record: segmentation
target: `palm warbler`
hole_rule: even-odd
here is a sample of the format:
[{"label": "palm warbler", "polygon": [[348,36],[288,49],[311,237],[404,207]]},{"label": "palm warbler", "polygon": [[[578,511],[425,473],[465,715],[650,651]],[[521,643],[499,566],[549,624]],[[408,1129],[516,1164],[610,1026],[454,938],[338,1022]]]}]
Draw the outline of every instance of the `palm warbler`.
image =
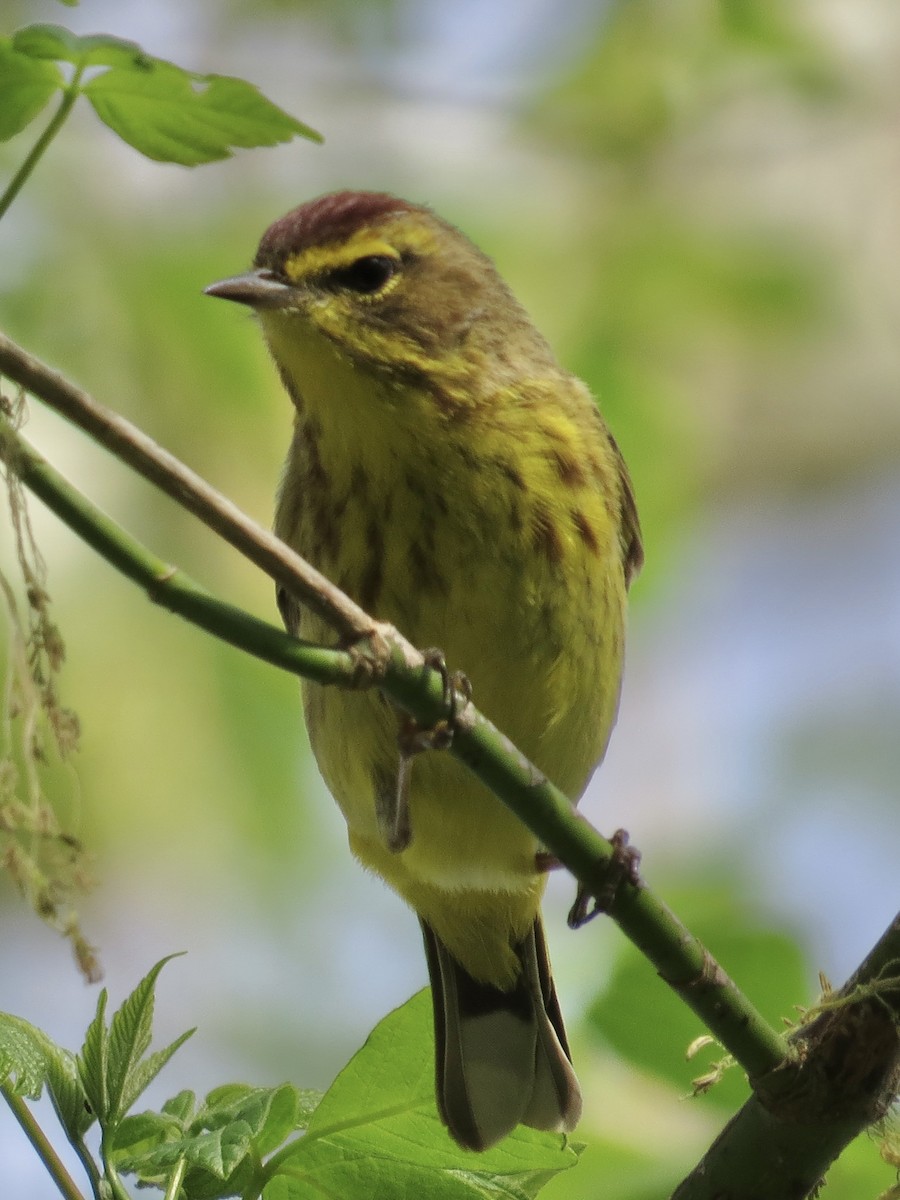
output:
[{"label": "palm warbler", "polygon": [[[617,710],[623,655],[626,589],[643,556],[633,493],[622,457],[585,385],[564,371],[490,262],[463,234],[427,209],[386,194],[343,192],[307,202],[273,224],[263,236],[252,271],[212,285],[207,292],[253,308],[295,411],[294,432],[277,501],[276,532],[375,616],[395,624],[415,644],[441,647],[449,662],[467,672],[478,705],[575,803],[604,753]],[[428,754],[417,760],[408,789],[398,788],[397,714],[378,693],[337,690],[306,683],[302,691],[309,735],[322,774],[347,820],[352,853],[405,899],[421,920],[433,993],[438,1109],[451,1134],[462,1147],[485,1150],[521,1123],[543,1130],[571,1130],[580,1116],[581,1100],[549,965],[539,911],[545,880],[534,835],[450,755]],[[288,629],[310,641],[329,641],[329,630],[316,614],[282,594],[279,604]]]}]

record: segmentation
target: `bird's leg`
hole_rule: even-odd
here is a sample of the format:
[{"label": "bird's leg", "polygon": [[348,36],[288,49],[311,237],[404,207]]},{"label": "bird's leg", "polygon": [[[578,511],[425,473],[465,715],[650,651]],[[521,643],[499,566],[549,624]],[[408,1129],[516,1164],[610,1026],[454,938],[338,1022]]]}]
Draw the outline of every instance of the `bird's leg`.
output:
[{"label": "bird's leg", "polygon": [[442,703],[448,714],[429,727],[423,727],[412,717],[406,716],[402,719],[398,736],[398,742],[402,757],[411,758],[424,751],[448,749],[452,742],[457,718],[461,709],[471,700],[472,692],[471,683],[462,671],[450,673],[443,652],[437,648],[430,648],[422,652],[425,667],[438,671],[442,682]]},{"label": "bird's leg", "polygon": [[561,869],[563,865],[557,856],[546,850],[538,850],[535,855],[535,868],[538,873],[542,874]]},{"label": "bird's leg", "polygon": [[471,698],[471,683],[462,672],[449,673],[443,652],[434,648],[422,652],[426,666],[438,671],[442,680],[444,706],[448,713],[431,727],[423,728],[413,717],[401,715],[397,737],[399,756],[396,784],[391,795],[385,789],[379,792],[376,799],[376,809],[379,826],[385,836],[386,845],[393,853],[406,849],[413,837],[409,813],[409,796],[412,762],[417,755],[429,750],[447,749],[452,743],[456,719],[460,709],[459,701],[461,695],[464,707]]},{"label": "bird's leg", "polygon": [[613,848],[613,853],[599,881],[588,887],[580,883],[576,894],[576,898],[568,915],[567,922],[570,928],[577,930],[596,916],[610,910],[622,885],[626,883],[638,888],[644,886],[639,873],[641,852],[629,844],[629,834],[625,829],[618,829],[609,840]]}]

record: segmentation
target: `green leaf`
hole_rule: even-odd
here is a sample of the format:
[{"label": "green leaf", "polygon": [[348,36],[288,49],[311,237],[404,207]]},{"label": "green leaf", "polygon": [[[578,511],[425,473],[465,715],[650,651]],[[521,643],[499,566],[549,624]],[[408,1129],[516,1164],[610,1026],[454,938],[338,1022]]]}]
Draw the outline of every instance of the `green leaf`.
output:
[{"label": "green leaf", "polygon": [[12,41],[16,50],[35,59],[66,61],[78,67],[99,66],[118,66],[142,69],[154,62],[137,43],[106,34],[77,35],[62,26],[51,24],[32,24],[15,32]]},{"label": "green leaf", "polygon": [[218,1129],[203,1131],[191,1136],[178,1136],[177,1131],[166,1127],[161,1120],[154,1125],[153,1114],[141,1114],[148,1119],[144,1124],[132,1124],[133,1117],[122,1122],[122,1137],[117,1130],[112,1158],[118,1171],[136,1175],[141,1185],[163,1181],[182,1160],[187,1164],[186,1192],[193,1200],[236,1194],[243,1189],[255,1167],[255,1156],[251,1157],[252,1139],[246,1123],[232,1122]]},{"label": "green leaf", "polygon": [[155,985],[160,972],[173,956],[168,956],[157,963],[138,985],[114,1015],[110,1024],[107,1092],[111,1120],[122,1118],[137,1098],[175,1052],[195,1030],[189,1030],[164,1049],[145,1059],[143,1057],[151,1043]]},{"label": "green leaf", "polygon": [[194,1091],[184,1090],[164,1103],[161,1110],[163,1114],[170,1115],[180,1123],[185,1129],[194,1112],[196,1104],[196,1097]]},{"label": "green leaf", "polygon": [[124,1115],[176,1052],[196,1031],[196,1026],[186,1031],[166,1047],[152,1054],[134,1066],[125,1083],[119,1103],[119,1112]]},{"label": "green leaf", "polygon": [[63,87],[65,82],[58,67],[48,62],[37,61],[19,52],[10,38],[0,38],[0,141],[8,140],[27,126],[43,109],[55,91]]},{"label": "green leaf", "polygon": [[183,1132],[180,1122],[164,1113],[148,1112],[127,1116],[117,1125],[113,1137],[112,1158],[120,1168],[123,1163],[142,1160],[155,1151],[159,1146],[168,1142],[180,1140]]},{"label": "green leaf", "polygon": [[39,1099],[44,1084],[48,1088],[56,1111],[69,1137],[79,1137],[93,1122],[93,1116],[86,1102],[85,1094],[80,1082],[75,1056],[57,1045],[43,1032],[21,1018],[0,1012],[0,1080],[15,1093],[29,1099]]},{"label": "green leaf", "polygon": [[252,84],[231,77],[193,75],[169,63],[155,60],[141,70],[115,67],[89,81],[83,89],[101,120],[132,146],[151,159],[192,166],[229,157],[234,148],[273,145],[299,135],[320,141],[319,135],[264,98]]},{"label": "green leaf", "polygon": [[74,1140],[82,1136],[94,1123],[95,1115],[88,1101],[81,1081],[78,1060],[69,1050],[58,1048],[56,1053],[47,1063],[47,1083],[56,1112],[69,1137]]},{"label": "green leaf", "polygon": [[99,995],[96,1014],[88,1028],[83,1045],[78,1057],[80,1079],[88,1102],[95,1116],[103,1123],[107,1118],[109,1111],[107,1084],[108,1084],[108,1032],[105,1021],[105,1012],[108,994],[104,987]]},{"label": "green leaf", "polygon": [[307,1200],[311,1194],[354,1196],[354,1200],[379,1200],[388,1195],[428,1196],[432,1200],[485,1197],[524,1200],[535,1195],[553,1175],[574,1165],[581,1150],[561,1136],[520,1129],[492,1150],[475,1156],[458,1149],[441,1125],[434,1104],[430,995],[426,989],[383,1020],[335,1081],[312,1116],[306,1134],[278,1157],[276,1169],[263,1194],[266,1200]]},{"label": "green leaf", "polygon": [[119,1171],[135,1174],[143,1184],[163,1180],[183,1159],[187,1168],[185,1187],[192,1200],[230,1195],[243,1190],[255,1175],[264,1156],[278,1148],[297,1129],[303,1107],[302,1093],[287,1083],[275,1088],[259,1088],[244,1084],[231,1084],[213,1090],[195,1113],[193,1093],[183,1092],[164,1104],[161,1114],[149,1113],[123,1119],[114,1139],[114,1160]]},{"label": "green leaf", "polygon": [[105,988],[99,997],[96,1016],[89,1027],[78,1062],[81,1080],[90,1106],[101,1123],[114,1125],[123,1118],[136,1099],[194,1030],[188,1031],[164,1049],[144,1058],[151,1041],[155,983],[161,970],[173,956],[169,956],[156,964],[117,1010],[107,1028],[105,1021],[107,994]]},{"label": "green leaf", "polygon": [[35,1100],[39,1098],[47,1078],[47,1060],[57,1049],[49,1037],[27,1021],[10,1014],[0,1013],[0,1082],[7,1084],[18,1095]]},{"label": "green leaf", "polygon": [[258,1088],[247,1085],[231,1085],[217,1089],[208,1096],[204,1107],[198,1115],[198,1121],[211,1131],[231,1123],[246,1125],[249,1130],[254,1149],[258,1157],[265,1156],[281,1145],[291,1133],[297,1129],[300,1106],[299,1092],[288,1083],[274,1088]]}]

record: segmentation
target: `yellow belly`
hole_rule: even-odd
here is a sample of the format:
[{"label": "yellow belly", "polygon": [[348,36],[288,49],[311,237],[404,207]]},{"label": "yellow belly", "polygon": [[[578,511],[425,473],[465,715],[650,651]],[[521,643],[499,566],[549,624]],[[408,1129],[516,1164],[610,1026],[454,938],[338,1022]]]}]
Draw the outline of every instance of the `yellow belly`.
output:
[{"label": "yellow belly", "polygon": [[[419,390],[376,384],[334,350],[270,336],[281,362],[296,358],[292,374],[306,381],[275,522],[278,533],[376,617],[392,622],[417,646],[441,648],[451,670],[463,670],[472,682],[474,703],[564,792],[576,802],[606,746],[617,707],[623,652],[625,589],[614,456],[589,397],[575,380],[535,381],[468,414],[448,413]],[[476,978],[505,986],[519,970],[511,946],[531,929],[545,881],[535,870],[536,840],[511,812],[447,752],[426,752],[412,766],[410,797],[411,844],[394,854],[385,846],[376,817],[376,795],[395,784],[398,763],[397,714],[380,694],[347,692],[306,683],[304,701],[311,743],[323,777],[347,820],[351,849],[363,864],[381,876],[429,923],[453,956]],[[298,632],[312,641],[331,642],[334,636],[316,616],[303,609]]]},{"label": "yellow belly", "polygon": [[[412,837],[408,849],[394,854],[386,848],[376,820],[376,791],[395,786],[398,758],[396,713],[380,694],[346,692],[306,683],[303,691],[311,742],[323,777],[347,819],[351,848],[362,863],[386,880],[436,931],[445,944],[476,978],[502,980],[517,968],[509,945],[525,936],[536,914],[545,881],[535,871],[536,840],[523,824],[459,762],[443,750],[424,753],[413,762],[409,802]],[[550,589],[557,602],[523,603],[522,578],[498,579],[497,562],[454,580],[443,604],[420,604],[399,578],[393,603],[389,590],[377,615],[396,624],[417,646],[440,646],[451,669],[462,669],[472,682],[474,703],[558,786],[576,802],[604,751],[615,714],[621,669],[624,591],[619,572],[601,569],[575,583],[559,581]],[[310,615],[300,625],[303,637],[320,638],[324,631]]]}]

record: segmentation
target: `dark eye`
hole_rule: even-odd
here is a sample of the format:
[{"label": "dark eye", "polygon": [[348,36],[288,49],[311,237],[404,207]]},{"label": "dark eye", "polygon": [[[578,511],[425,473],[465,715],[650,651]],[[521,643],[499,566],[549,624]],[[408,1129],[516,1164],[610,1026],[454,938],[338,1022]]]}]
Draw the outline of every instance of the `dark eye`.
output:
[{"label": "dark eye", "polygon": [[371,294],[380,290],[395,274],[399,265],[396,259],[389,256],[373,255],[361,257],[347,266],[331,271],[328,278],[334,285],[364,294]]}]

